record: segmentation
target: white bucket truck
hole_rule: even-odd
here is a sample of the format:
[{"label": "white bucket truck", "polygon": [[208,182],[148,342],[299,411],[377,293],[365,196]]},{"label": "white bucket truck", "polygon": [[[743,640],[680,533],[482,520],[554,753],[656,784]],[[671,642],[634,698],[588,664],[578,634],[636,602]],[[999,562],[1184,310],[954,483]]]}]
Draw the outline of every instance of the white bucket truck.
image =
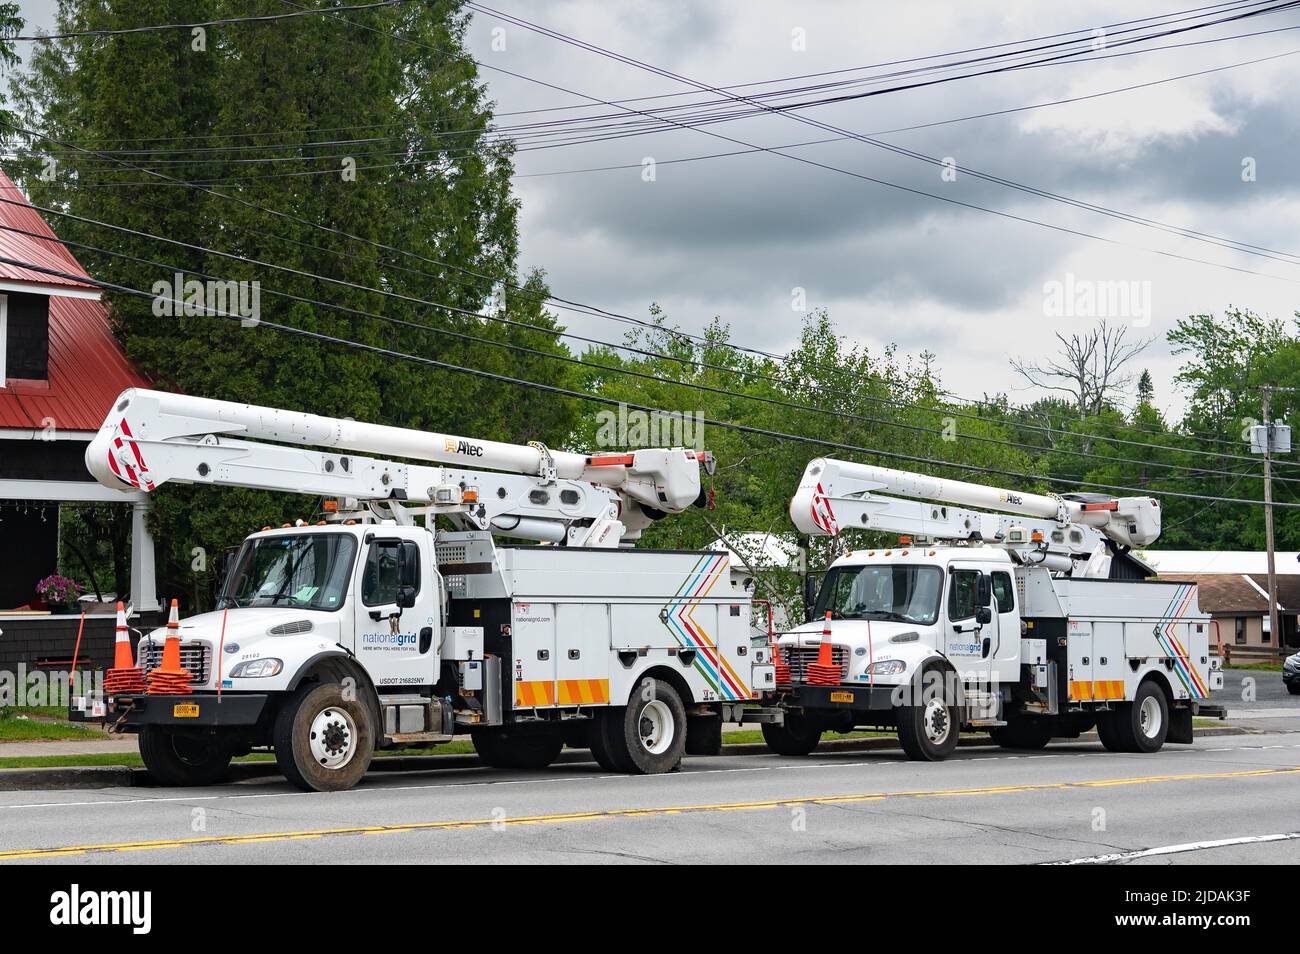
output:
[{"label": "white bucket truck", "polygon": [[[748,702],[774,686],[773,669],[750,652],[750,597],[732,584],[728,554],[631,549],[649,522],[703,503],[700,470],[713,468],[710,455],[680,448],[601,454],[558,453],[540,444],[515,445],[144,390],[122,393],[86,454],[90,473],[111,488],[151,491],[167,482],[247,487],[325,497],[326,519],[264,529],[249,536],[228,568],[218,608],[180,622],[181,663],[191,676],[191,690],[183,695],[120,694],[108,700],[108,716],[121,731],[136,732],[149,772],[167,784],[205,784],[221,779],[234,755],[270,745],[285,776],[303,789],[336,790],[356,784],[378,748],[434,744],[468,733],[482,759],[494,766],[537,769],[552,762],[566,743],[591,748],[603,767],[619,772],[654,773],[675,769],[686,751],[709,752],[720,746],[720,702]],[[137,648],[137,665],[146,670],[159,665],[165,630],[146,635]],[[533,545],[499,546],[499,538],[534,541]],[[434,529],[440,515],[453,529]]]},{"label": "white bucket truck", "polygon": [[954,752],[961,730],[988,731],[996,743],[1011,748],[1041,749],[1052,737],[1074,737],[1095,727],[1108,750],[1154,752],[1167,742],[1191,743],[1193,718],[1224,683],[1219,659],[1209,652],[1210,619],[1197,607],[1195,583],[1149,581],[1150,572],[1129,550],[1153,542],[1161,531],[1159,503],[1154,498],[1026,494],[869,465],[820,458],[809,463],[789,507],[792,520],[803,533],[834,536],[854,529],[904,535],[894,545],[854,548],[833,561],[811,607],[808,623],[780,636],[776,656],[781,722],[763,723],[768,747],[784,755],[807,754],[825,732],[862,727],[894,727],[909,758],[936,761]]}]

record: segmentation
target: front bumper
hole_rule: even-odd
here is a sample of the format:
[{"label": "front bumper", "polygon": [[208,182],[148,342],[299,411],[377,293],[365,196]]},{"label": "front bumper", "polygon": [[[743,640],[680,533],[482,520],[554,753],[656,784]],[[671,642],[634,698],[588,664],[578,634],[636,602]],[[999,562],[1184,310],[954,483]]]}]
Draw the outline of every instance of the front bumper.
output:
[{"label": "front bumper", "polygon": [[1296,683],[1300,683],[1300,670],[1288,670],[1284,669],[1282,673],[1282,678],[1285,685],[1289,686]]},{"label": "front bumper", "polygon": [[894,694],[898,686],[874,686],[852,685],[828,686],[797,685],[781,694],[780,702],[788,707],[807,709],[887,710],[895,708]]},{"label": "front bumper", "polygon": [[127,731],[145,725],[157,725],[217,727],[245,727],[257,724],[266,710],[270,695],[264,694],[225,692],[219,700],[215,693],[180,695],[147,695],[114,697],[114,714],[120,718],[119,725]]}]

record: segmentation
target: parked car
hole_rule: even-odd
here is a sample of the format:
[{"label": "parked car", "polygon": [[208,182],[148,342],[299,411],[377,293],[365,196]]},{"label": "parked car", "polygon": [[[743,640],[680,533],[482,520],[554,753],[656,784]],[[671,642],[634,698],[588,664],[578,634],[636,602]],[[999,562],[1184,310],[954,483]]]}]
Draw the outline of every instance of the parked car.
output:
[{"label": "parked car", "polygon": [[1292,695],[1300,695],[1300,651],[1287,658],[1284,663],[1282,673],[1283,682]]}]

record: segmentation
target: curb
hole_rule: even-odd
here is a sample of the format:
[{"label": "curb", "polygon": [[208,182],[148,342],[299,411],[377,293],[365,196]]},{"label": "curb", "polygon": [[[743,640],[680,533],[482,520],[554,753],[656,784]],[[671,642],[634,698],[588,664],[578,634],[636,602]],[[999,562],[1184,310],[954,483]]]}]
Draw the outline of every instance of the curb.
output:
[{"label": "curb", "polygon": [[[0,791],[48,789],[86,789],[116,787],[156,787],[146,769],[126,766],[80,766],[70,767],[0,769]],[[399,773],[481,768],[483,764],[475,754],[380,757],[373,760],[370,771],[377,773]],[[829,739],[821,742],[816,751],[823,753],[899,750],[899,743],[892,737],[860,739]],[[229,778],[231,783],[278,777],[280,773],[274,761],[233,763]],[[764,743],[743,743],[724,746],[720,755],[726,757],[764,755],[770,753]],[[1195,737],[1231,736],[1252,734],[1252,730],[1243,727],[1224,726],[1196,729]],[[560,764],[590,763],[592,759],[587,749],[565,749],[556,761]],[[1052,746],[1099,742],[1096,732],[1088,732],[1075,739],[1054,742]],[[987,738],[966,736],[959,740],[959,747],[993,747]]]},{"label": "curb", "polygon": [[74,767],[51,767],[8,769],[0,770],[0,791],[48,789],[91,789],[134,785],[134,768],[123,766],[78,766]]}]

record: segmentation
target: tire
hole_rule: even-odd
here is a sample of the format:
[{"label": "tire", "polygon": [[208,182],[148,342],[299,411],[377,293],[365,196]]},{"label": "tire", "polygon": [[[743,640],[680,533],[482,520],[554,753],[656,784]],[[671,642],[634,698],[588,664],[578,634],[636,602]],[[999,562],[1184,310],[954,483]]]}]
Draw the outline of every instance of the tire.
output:
[{"label": "tire", "polygon": [[675,689],[667,682],[645,676],[633,690],[627,706],[611,709],[605,722],[606,738],[612,759],[618,770],[631,774],[659,774],[672,771],[679,767],[685,748],[687,725],[685,706]]},{"label": "tire", "polygon": [[[926,671],[913,689],[921,704],[900,707],[898,711],[898,735],[901,746],[909,759],[915,761],[942,761],[956,750],[960,733],[957,709],[948,700],[942,671],[932,669]],[[930,684],[935,681],[933,674],[939,675],[938,685]]]},{"label": "tire", "polygon": [[612,755],[607,728],[611,710],[605,709],[597,712],[590,721],[589,732],[589,746],[594,759],[602,769],[608,772],[621,772]]},{"label": "tire", "polygon": [[1115,726],[1117,713],[1115,711],[1098,713],[1096,728],[1100,740],[1105,749],[1112,752],[1123,752],[1128,750],[1124,748]]},{"label": "tire", "polygon": [[1115,723],[1116,734],[1125,751],[1137,753],[1152,753],[1158,751],[1164,744],[1170,724],[1169,703],[1161,686],[1152,681],[1146,681],[1140,685],[1132,703],[1116,708]]},{"label": "tire", "polygon": [[814,718],[787,712],[783,724],[761,723],[761,729],[765,743],[771,751],[779,755],[794,757],[808,755],[819,745],[823,730]]},{"label": "tire", "polygon": [[1053,737],[1051,727],[1036,721],[1017,719],[1006,726],[991,729],[989,733],[994,743],[1004,749],[1027,750],[1040,750],[1046,747]]},{"label": "tire", "polygon": [[695,756],[716,756],[722,753],[722,716],[716,715],[688,717],[685,754]]},{"label": "tire", "polygon": [[224,741],[212,736],[200,736],[175,732],[166,727],[158,725],[146,725],[141,728],[138,740],[141,757],[150,775],[158,784],[166,786],[201,786],[214,784],[224,780],[228,774],[233,751]]},{"label": "tire", "polygon": [[562,750],[564,743],[562,735],[556,731],[532,731],[505,729],[485,729],[473,732],[472,739],[475,749],[480,758],[491,767],[504,769],[535,770],[545,768],[554,762]]},{"label": "tire", "polygon": [[374,733],[370,709],[362,701],[345,699],[342,686],[335,682],[305,684],[287,700],[276,716],[273,732],[273,740],[277,764],[290,782],[304,791],[341,791],[355,786],[367,771],[374,753]]},{"label": "tire", "polygon": [[1287,685],[1287,690],[1292,695],[1300,695],[1300,682],[1294,682]]}]

